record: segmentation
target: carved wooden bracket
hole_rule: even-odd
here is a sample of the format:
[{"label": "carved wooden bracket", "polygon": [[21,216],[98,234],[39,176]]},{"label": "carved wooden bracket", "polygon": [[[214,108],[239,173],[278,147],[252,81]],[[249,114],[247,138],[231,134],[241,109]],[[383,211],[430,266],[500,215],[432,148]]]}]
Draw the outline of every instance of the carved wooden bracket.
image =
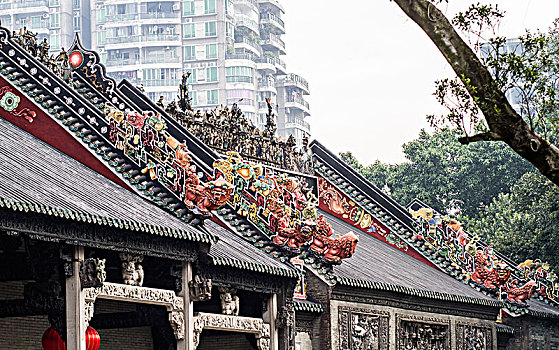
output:
[{"label": "carved wooden bracket", "polygon": [[254,318],[238,316],[206,313],[198,313],[194,318],[193,326],[194,334],[194,348],[196,348],[199,344],[200,335],[204,329],[249,333],[256,334],[258,348],[261,350],[270,350],[270,325],[266,323],[260,318]]},{"label": "carved wooden bracket", "polygon": [[83,289],[85,300],[85,321],[88,325],[94,313],[94,303],[97,298],[140,303],[165,306],[169,313],[169,320],[174,331],[176,339],[184,339],[185,335],[184,310],[184,302],[183,298],[177,296],[174,291],[159,289],[119,284],[106,282],[100,287]]}]

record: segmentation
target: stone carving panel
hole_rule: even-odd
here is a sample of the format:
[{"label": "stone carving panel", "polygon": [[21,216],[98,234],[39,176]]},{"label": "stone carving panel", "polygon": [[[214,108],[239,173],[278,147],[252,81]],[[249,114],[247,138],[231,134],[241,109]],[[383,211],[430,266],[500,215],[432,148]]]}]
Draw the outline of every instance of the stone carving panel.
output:
[{"label": "stone carving panel", "polygon": [[83,261],[80,268],[80,273],[81,287],[83,288],[98,287],[102,286],[105,281],[106,277],[105,266],[106,260],[97,258],[88,258]]},{"label": "stone carving panel", "polygon": [[397,315],[397,335],[396,333],[397,350],[443,350],[450,349],[450,321],[433,318],[427,318],[412,316]]},{"label": "stone carving panel", "polygon": [[476,325],[456,323],[456,340],[457,350],[493,350],[493,332],[491,326]]},{"label": "stone carving panel", "polygon": [[87,288],[83,290],[85,299],[85,320],[87,325],[94,315],[94,304],[96,299],[100,298],[123,301],[157,305],[162,305],[166,307],[169,313],[169,320],[173,328],[176,339],[184,339],[185,334],[184,319],[184,300],[176,295],[174,291],[112,283],[108,282],[97,288]]},{"label": "stone carving panel", "polygon": [[338,311],[339,317],[339,350],[379,350],[388,349],[389,323],[389,314],[386,312],[363,309],[343,307],[339,307]]},{"label": "stone carving panel", "polygon": [[194,317],[194,347],[198,347],[200,335],[204,329],[238,332],[249,333],[256,334],[258,348],[261,350],[270,350],[270,326],[261,319],[229,315],[202,313],[200,313]]}]

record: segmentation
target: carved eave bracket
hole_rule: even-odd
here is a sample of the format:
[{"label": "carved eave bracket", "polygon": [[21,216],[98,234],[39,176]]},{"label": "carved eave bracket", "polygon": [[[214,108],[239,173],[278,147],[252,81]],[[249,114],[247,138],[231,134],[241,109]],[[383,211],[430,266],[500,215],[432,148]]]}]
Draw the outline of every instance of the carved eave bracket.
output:
[{"label": "carved eave bracket", "polygon": [[184,310],[184,299],[176,295],[174,291],[159,289],[135,286],[112,283],[106,282],[101,287],[93,288],[86,288],[83,290],[85,299],[85,321],[87,325],[92,318],[94,313],[94,304],[96,299],[100,298],[121,301],[165,306],[169,313],[169,320],[174,331],[176,339],[184,339],[185,335]]},{"label": "carved eave bracket", "polygon": [[227,331],[249,333],[256,334],[258,348],[261,350],[270,350],[270,325],[261,320],[263,319],[238,316],[206,313],[198,313],[194,318],[193,326],[194,334],[194,349],[199,345],[200,335],[204,329]]}]

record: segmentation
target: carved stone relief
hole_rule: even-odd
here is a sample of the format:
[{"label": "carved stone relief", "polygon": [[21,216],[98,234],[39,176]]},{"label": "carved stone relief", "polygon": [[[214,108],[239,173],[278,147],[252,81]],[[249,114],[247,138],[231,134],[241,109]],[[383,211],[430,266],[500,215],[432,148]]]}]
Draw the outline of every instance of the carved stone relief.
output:
[{"label": "carved stone relief", "polygon": [[185,334],[184,319],[184,300],[176,295],[174,291],[151,288],[111,283],[107,282],[100,287],[94,288],[87,288],[83,290],[85,299],[85,321],[87,325],[94,315],[94,304],[96,299],[100,298],[157,305],[162,305],[166,307],[169,313],[169,320],[173,328],[176,339],[184,339]]},{"label": "carved stone relief", "polygon": [[192,301],[203,301],[210,300],[211,298],[212,281],[209,279],[202,278],[198,275],[195,275],[193,280],[189,281],[190,297]]},{"label": "carved stone relief", "polygon": [[389,315],[387,312],[364,309],[345,307],[338,307],[339,329],[339,350],[379,350],[388,349],[389,323]]},{"label": "carved stone relief", "polygon": [[397,346],[397,350],[445,350],[450,348],[450,321],[433,318],[404,315],[396,315],[397,325],[397,332],[396,336]]},{"label": "carved stone relief", "polygon": [[270,350],[270,326],[261,319],[229,315],[203,313],[199,313],[194,318],[193,326],[194,334],[194,349],[199,345],[200,335],[204,329],[249,333],[255,334],[257,341],[257,345],[260,350]]},{"label": "carved stone relief", "polygon": [[106,278],[105,265],[106,260],[97,258],[89,258],[84,260],[82,264],[81,263],[80,274],[81,286],[82,288],[99,287],[104,283]]},{"label": "carved stone relief", "polygon": [[143,256],[126,253],[120,253],[120,258],[122,262],[122,276],[124,284],[128,285],[139,286],[143,286],[144,274],[143,268],[140,263],[143,261]]},{"label": "carved stone relief", "polygon": [[239,297],[235,294],[237,289],[232,289],[220,287],[219,289],[220,293],[220,298],[222,313],[226,315],[233,315],[237,316],[239,313]]},{"label": "carved stone relief", "polygon": [[457,350],[493,350],[493,332],[490,326],[477,325],[458,323],[456,325],[456,338]]}]

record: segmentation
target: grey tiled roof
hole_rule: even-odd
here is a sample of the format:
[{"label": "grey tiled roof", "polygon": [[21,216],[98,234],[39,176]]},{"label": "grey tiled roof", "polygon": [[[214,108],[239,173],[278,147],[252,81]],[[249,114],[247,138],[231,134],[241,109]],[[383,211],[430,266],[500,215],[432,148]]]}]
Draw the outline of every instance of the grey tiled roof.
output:
[{"label": "grey tiled roof", "polygon": [[555,318],[559,319],[559,308],[556,307],[537,300],[532,299],[528,301],[529,306],[528,313],[532,315],[532,316],[548,318]]},{"label": "grey tiled roof", "polygon": [[320,313],[324,312],[324,306],[321,304],[317,302],[313,302],[308,300],[294,299],[294,307],[295,311],[303,311],[315,313]]},{"label": "grey tiled roof", "polygon": [[1,118],[0,119],[0,207],[6,207],[17,211],[36,212],[99,225],[105,225],[193,241],[211,242],[216,239],[210,234],[204,233],[169,214],[135,194],[114,183],[96,172]]},{"label": "grey tiled roof", "polygon": [[319,212],[326,216],[335,233],[342,235],[350,231],[354,232],[360,239],[353,257],[344,259],[340,266],[334,266],[334,272],[341,284],[357,287],[388,290],[430,298],[463,302],[476,303],[498,307],[502,304],[495,300],[449,276],[445,273],[427,265],[375,238],[323,211]]},{"label": "grey tiled roof", "polygon": [[297,277],[297,273],[295,269],[283,263],[257,248],[243,238],[221,226],[207,219],[205,225],[212,234],[216,235],[219,239],[217,243],[211,245],[209,254],[216,265],[226,265],[242,269],[271,274],[292,277]]}]

